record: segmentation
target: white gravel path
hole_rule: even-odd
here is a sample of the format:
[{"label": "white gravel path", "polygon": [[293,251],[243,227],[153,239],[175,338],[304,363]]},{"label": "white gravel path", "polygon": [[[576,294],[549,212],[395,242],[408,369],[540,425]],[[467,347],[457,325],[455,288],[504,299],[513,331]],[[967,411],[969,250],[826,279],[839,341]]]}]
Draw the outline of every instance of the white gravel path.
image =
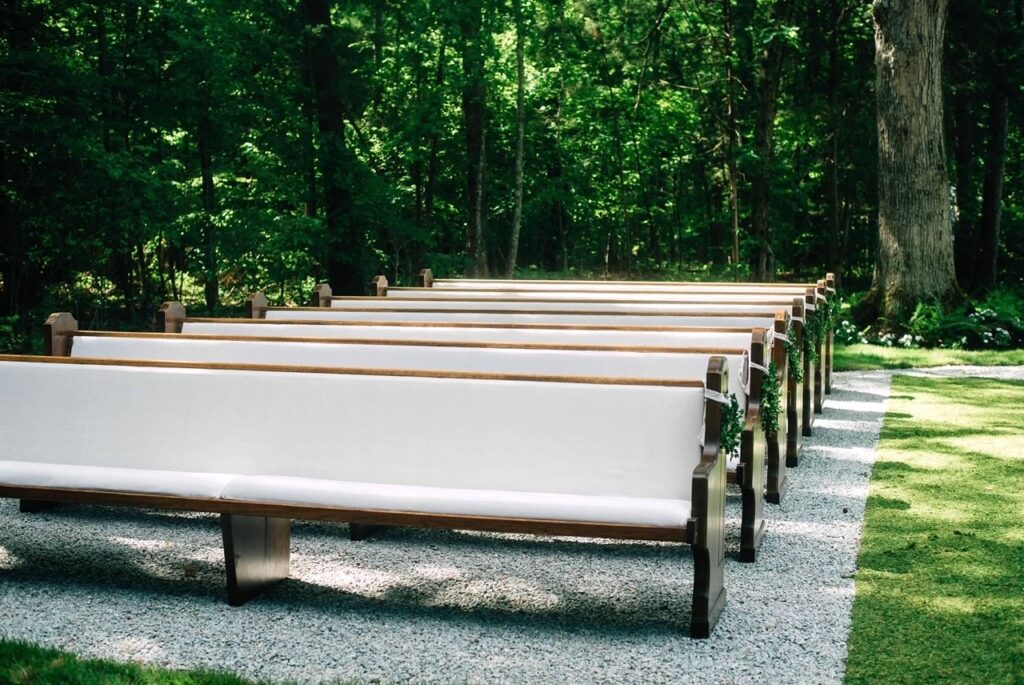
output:
[{"label": "white gravel path", "polygon": [[[108,508],[68,507],[33,515],[18,514],[15,501],[0,500],[0,634],[93,656],[168,666],[217,668],[260,680],[473,683],[748,683],[752,682],[823,683],[842,682],[854,587],[853,576],[870,473],[889,390],[888,372],[836,374],[834,391],[797,468],[790,471],[790,491],[781,506],[767,506],[768,532],[757,564],[727,561],[728,604],[711,640],[699,641],[687,638],[693,561],[685,547],[670,544],[572,540],[455,532],[390,529],[365,542],[349,543],[345,525],[297,522],[293,526],[291,579],[239,610],[226,606],[219,522],[215,516]],[[735,495],[728,504],[735,538],[740,503]],[[1024,377],[1024,369],[1014,369],[1008,377]]]}]

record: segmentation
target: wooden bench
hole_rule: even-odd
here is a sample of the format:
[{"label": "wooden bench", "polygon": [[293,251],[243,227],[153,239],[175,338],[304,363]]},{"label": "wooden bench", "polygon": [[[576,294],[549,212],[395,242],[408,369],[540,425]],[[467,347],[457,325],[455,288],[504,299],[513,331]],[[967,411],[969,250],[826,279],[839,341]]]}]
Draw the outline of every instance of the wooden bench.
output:
[{"label": "wooden bench", "polygon": [[[776,305],[728,305],[659,303],[649,304],[591,302],[541,303],[504,302],[500,308],[493,303],[482,305],[472,302],[438,302],[423,300],[392,302],[390,298],[354,298],[359,306],[341,306],[342,302],[348,304],[350,298],[323,298],[329,289],[321,284],[315,296],[315,302],[330,302],[331,307],[273,307],[260,292],[251,295],[247,304],[247,315],[257,318],[278,319],[316,319],[340,321],[412,322],[438,323],[537,324],[549,323],[618,326],[708,326],[773,327],[772,317],[780,308]],[[823,384],[819,365],[800,350],[804,381],[798,403],[803,407],[802,435],[811,436],[813,429],[813,414],[823,412]],[[787,309],[791,310],[801,348],[804,332],[804,321],[808,311],[814,312],[817,294],[809,288],[803,298],[793,298]],[[790,466],[797,466],[798,457],[794,452],[790,457]],[[817,345],[817,359],[823,359],[822,345]]]},{"label": "wooden bench", "polygon": [[31,501],[150,507],[221,514],[229,603],[238,606],[288,574],[289,519],[333,520],[364,525],[395,525],[682,542],[692,546],[695,566],[690,634],[701,638],[709,635],[724,605],[723,567],[726,458],[721,454],[722,394],[730,386],[725,358],[712,357],[702,381],[619,381],[577,377],[520,377],[515,375],[330,369],[303,367],[4,356],[0,365],[0,496]]},{"label": "wooden bench", "polygon": [[[511,293],[559,293],[584,295],[596,293],[667,294],[678,294],[714,293],[738,297],[742,294],[774,293],[779,294],[802,295],[808,287],[815,289],[823,301],[836,294],[836,278],[833,272],[812,283],[788,283],[698,282],[575,280],[457,279],[434,279],[431,269],[422,269],[416,281],[417,288],[390,288],[385,276],[377,276],[371,285],[371,293],[376,295],[397,294],[403,297],[415,296],[426,288],[465,296],[478,293],[492,296]],[[827,330],[827,337],[822,355],[823,362],[819,371],[823,375],[819,382],[823,394],[831,394],[834,330]],[[324,299],[330,297],[330,287],[322,283],[318,288],[316,305],[327,306]]]},{"label": "wooden bench", "polygon": [[[313,319],[293,320],[186,318],[186,309],[178,302],[167,302],[157,313],[157,331],[253,337],[333,338],[350,340],[435,341],[441,340],[489,343],[591,345],[733,347],[746,345],[750,337],[750,327],[666,326],[613,326],[565,324],[464,323],[329,321]],[[804,385],[789,372],[784,346],[777,339],[785,339],[790,325],[785,316],[777,317],[773,324],[775,340],[771,355],[779,370],[784,393],[785,431],[779,437],[785,441],[780,447],[777,440],[769,440],[769,450],[783,452],[791,465],[796,465],[802,446],[802,435],[810,435],[813,418],[810,403],[804,404]],[[265,298],[258,294],[250,298],[250,315],[264,316],[267,306]],[[778,496],[769,477],[769,501],[775,501]]]},{"label": "wooden bench", "polygon": [[[729,482],[739,485],[743,497],[740,560],[754,562],[764,531],[762,497],[778,503],[786,484],[785,461],[778,448],[778,435],[771,434],[775,449],[769,452],[768,436],[762,424],[761,403],[767,352],[772,340],[763,328],[747,334],[743,347],[676,347],[485,343],[458,341],[398,341],[378,340],[356,341],[316,338],[257,338],[241,336],[80,331],[70,313],[53,314],[46,322],[47,334],[54,339],[48,348],[78,358],[317,366],[343,368],[397,369],[438,372],[450,371],[528,375],[566,375],[623,379],[682,380],[702,377],[711,356],[725,356],[732,370],[729,392],[736,396],[745,416],[736,455],[729,455]],[[765,490],[765,463],[773,478]]]}]

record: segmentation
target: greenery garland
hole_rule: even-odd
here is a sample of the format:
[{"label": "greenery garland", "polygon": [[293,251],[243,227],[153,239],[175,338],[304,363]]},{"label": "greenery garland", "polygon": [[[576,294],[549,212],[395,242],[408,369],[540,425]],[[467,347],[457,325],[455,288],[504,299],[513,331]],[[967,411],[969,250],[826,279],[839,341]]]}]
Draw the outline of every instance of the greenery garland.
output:
[{"label": "greenery garland", "polygon": [[744,422],[741,408],[735,394],[729,393],[730,403],[722,406],[722,438],[721,443],[727,457],[737,454],[739,450]]},{"label": "greenery garland", "polygon": [[778,377],[778,366],[773,360],[769,365],[767,374],[763,378],[761,394],[760,417],[762,428],[767,435],[775,435],[779,429],[779,416],[781,412],[781,404],[780,385]]},{"label": "greenery garland", "polygon": [[787,357],[787,364],[789,369],[789,373],[794,379],[797,384],[803,382],[804,372],[801,358],[800,341],[795,326],[791,325],[788,331],[787,339],[784,343]]},{"label": "greenery garland", "polygon": [[826,317],[823,312],[816,311],[813,315],[805,316],[804,329],[804,350],[810,359],[812,364],[819,365],[820,361],[819,347],[824,341],[826,334]]}]

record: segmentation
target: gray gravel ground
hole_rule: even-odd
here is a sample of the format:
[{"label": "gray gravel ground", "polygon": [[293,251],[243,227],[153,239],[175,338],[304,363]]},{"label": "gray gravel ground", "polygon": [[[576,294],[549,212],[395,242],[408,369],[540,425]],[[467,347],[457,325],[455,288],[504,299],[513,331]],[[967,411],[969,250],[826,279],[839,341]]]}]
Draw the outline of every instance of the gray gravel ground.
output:
[{"label": "gray gravel ground", "polygon": [[[291,578],[243,609],[226,605],[219,523],[215,516],[93,507],[68,507],[33,515],[20,515],[13,500],[0,501],[0,634],[93,656],[168,666],[217,668],[260,680],[473,683],[746,683],[770,680],[787,683],[826,683],[842,681],[854,587],[853,577],[869,477],[889,388],[888,372],[836,375],[835,390],[797,469],[790,470],[790,490],[782,506],[767,506],[768,532],[757,564],[727,561],[728,604],[710,641],[687,638],[693,565],[687,548],[678,545],[579,540],[457,532],[390,529],[365,542],[349,543],[345,525],[296,522],[293,529]],[[734,540],[739,517],[738,495],[728,502]]]}]

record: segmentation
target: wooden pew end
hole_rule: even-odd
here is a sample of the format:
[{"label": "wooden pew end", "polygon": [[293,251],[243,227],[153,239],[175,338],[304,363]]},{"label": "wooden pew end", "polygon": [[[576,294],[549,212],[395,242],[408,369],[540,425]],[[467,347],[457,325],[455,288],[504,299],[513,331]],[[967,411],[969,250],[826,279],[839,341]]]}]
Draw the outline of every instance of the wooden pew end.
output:
[{"label": "wooden pew end", "polygon": [[78,332],[78,323],[72,314],[66,312],[52,313],[44,323],[44,333],[45,355],[50,356],[70,356],[74,333]]},{"label": "wooden pew end", "polygon": [[154,329],[156,333],[181,333],[183,325],[186,318],[186,309],[182,303],[177,301],[168,301],[163,303],[156,313]]},{"label": "wooden pew end", "polygon": [[328,283],[320,283],[315,286],[312,306],[317,307],[330,307],[333,294],[331,287]]}]

